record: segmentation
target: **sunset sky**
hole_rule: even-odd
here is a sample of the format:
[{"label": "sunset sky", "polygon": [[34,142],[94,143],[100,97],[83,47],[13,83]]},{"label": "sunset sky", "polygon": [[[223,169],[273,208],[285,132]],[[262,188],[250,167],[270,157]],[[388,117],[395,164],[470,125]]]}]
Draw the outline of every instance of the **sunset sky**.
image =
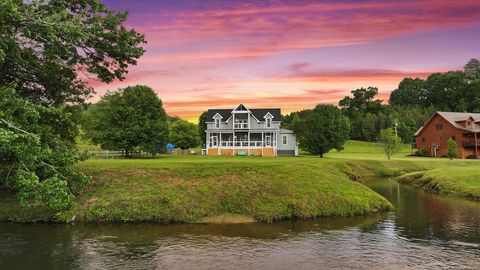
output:
[{"label": "sunset sky", "polygon": [[361,87],[378,86],[381,98],[388,100],[389,92],[394,90],[403,77],[426,77],[430,73],[461,68],[471,58],[480,56],[480,0],[470,0],[336,1],[192,1],[169,0],[161,1],[124,1],[108,0],[103,3],[118,11],[129,10],[127,25],[144,34],[148,43],[144,45],[147,52],[130,71],[125,81],[106,84],[91,83],[98,92],[91,102],[97,101],[106,91],[129,85],[144,84],[152,87],[163,101],[168,114],[191,120],[196,119],[201,112],[211,108],[231,108],[240,103],[250,107],[281,107],[283,113],[309,108],[319,103],[335,104],[352,90]]}]

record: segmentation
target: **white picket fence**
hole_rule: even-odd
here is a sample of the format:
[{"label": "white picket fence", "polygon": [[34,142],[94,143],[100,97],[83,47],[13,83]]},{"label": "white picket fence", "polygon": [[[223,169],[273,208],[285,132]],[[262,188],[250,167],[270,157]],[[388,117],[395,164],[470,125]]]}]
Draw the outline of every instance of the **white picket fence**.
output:
[{"label": "white picket fence", "polygon": [[[126,154],[127,153],[123,150],[116,151],[110,150],[89,150],[84,152],[91,156],[91,158],[103,159],[107,159],[124,158]],[[129,153],[131,157],[152,157],[160,155],[158,154],[153,154],[150,152],[142,150],[131,150]],[[187,150],[183,151],[180,149],[172,149],[174,150],[167,154],[180,155],[187,155],[191,153]]]},{"label": "white picket fence", "polygon": [[[88,153],[92,158],[107,159],[121,158],[125,157],[126,153],[125,151],[99,150],[91,150],[87,151],[84,152]],[[152,157],[155,156],[151,153],[146,151],[140,150],[133,150],[128,153],[133,157]]]}]

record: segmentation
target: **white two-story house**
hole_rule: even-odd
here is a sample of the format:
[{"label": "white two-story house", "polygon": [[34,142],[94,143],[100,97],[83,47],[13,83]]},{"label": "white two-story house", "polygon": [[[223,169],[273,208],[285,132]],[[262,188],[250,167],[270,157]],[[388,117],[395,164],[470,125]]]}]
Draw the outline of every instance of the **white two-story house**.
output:
[{"label": "white two-story house", "polygon": [[287,129],[281,128],[281,111],[279,108],[263,109],[250,109],[241,104],[234,109],[214,109],[208,110],[206,118],[207,129],[206,130],[206,155],[237,155],[260,156],[273,156],[286,155],[293,156],[298,154],[298,150],[295,135],[293,131]]}]

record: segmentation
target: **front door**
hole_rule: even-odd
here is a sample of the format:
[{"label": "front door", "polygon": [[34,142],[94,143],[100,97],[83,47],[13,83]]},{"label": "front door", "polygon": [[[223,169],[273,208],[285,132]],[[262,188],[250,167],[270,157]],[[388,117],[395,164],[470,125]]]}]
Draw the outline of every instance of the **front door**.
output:
[{"label": "front door", "polygon": [[271,147],[272,145],[272,137],[270,135],[266,135],[268,136],[265,136],[265,146],[267,147]]},{"label": "front door", "polygon": [[213,136],[212,135],[211,140],[212,147],[217,147],[218,143],[218,138],[217,136]]}]

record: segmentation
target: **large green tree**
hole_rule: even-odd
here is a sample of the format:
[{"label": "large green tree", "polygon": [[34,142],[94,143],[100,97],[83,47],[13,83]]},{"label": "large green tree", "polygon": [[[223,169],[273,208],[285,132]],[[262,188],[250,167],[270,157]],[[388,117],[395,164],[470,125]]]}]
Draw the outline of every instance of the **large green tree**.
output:
[{"label": "large green tree", "polygon": [[378,88],[374,87],[370,87],[366,88],[361,88],[351,91],[352,96],[345,96],[339,103],[340,108],[341,106],[342,113],[348,117],[351,123],[350,137],[353,139],[371,141],[375,139],[378,133],[379,127],[383,127],[383,120],[386,119],[382,113],[385,107],[382,104],[382,100],[375,98],[378,93]]},{"label": "large green tree", "polygon": [[297,125],[295,130],[299,139],[300,146],[312,154],[319,155],[321,158],[326,153],[332,149],[342,150],[344,143],[349,139],[350,124],[348,120],[341,112],[338,108],[332,105],[317,105],[308,116]]},{"label": "large green tree", "polygon": [[76,189],[84,185],[86,177],[74,171],[71,167],[80,159],[74,148],[74,140],[78,132],[77,127],[79,107],[93,92],[84,80],[88,78],[108,83],[115,79],[123,79],[129,65],[134,65],[144,51],[140,46],[144,41],[143,35],[122,26],[127,17],[127,13],[116,13],[95,0],[62,0],[38,1],[2,0],[0,4],[0,92],[1,96],[0,117],[0,182],[3,186],[15,191],[24,206],[40,206],[51,210],[58,218],[74,206],[73,195]]},{"label": "large green tree", "polygon": [[58,107],[51,107],[33,103],[21,97],[15,90],[13,86],[0,86],[0,183],[3,188],[15,190],[22,206],[27,207],[38,207],[46,210],[52,214],[54,218],[61,220],[68,220],[69,216],[65,214],[75,205],[74,194],[80,191],[88,181],[88,177],[73,170],[73,165],[82,158],[71,146],[71,143],[64,139],[57,129],[46,123],[54,123],[60,126],[72,126],[72,119],[66,111],[64,106]]},{"label": "large green tree", "polygon": [[175,122],[170,125],[170,142],[174,144],[178,147],[183,150],[198,146],[200,142],[198,133],[198,129],[196,125],[183,120],[180,120]]},{"label": "large green tree", "polygon": [[151,88],[141,85],[124,88],[112,93],[108,93],[96,104],[94,108],[87,113],[84,123],[85,134],[87,138],[91,139],[93,143],[100,144],[103,149],[116,150],[125,150],[127,156],[130,156],[132,150],[136,148],[140,148],[148,151],[152,151],[166,144],[168,136],[167,116],[163,108],[162,102]]},{"label": "large green tree", "polygon": [[472,81],[480,79],[480,60],[473,58],[464,66],[464,70],[465,76],[467,79]]},{"label": "large green tree", "polygon": [[416,105],[419,106],[424,105],[426,95],[426,91],[425,86],[426,84],[424,80],[417,78],[414,79],[410,78],[405,78],[399,84],[398,88],[392,91],[390,97],[389,102],[391,105],[410,106]]},{"label": "large green tree", "polygon": [[90,78],[106,82],[110,82],[115,79],[123,79],[129,65],[137,64],[137,60],[145,51],[138,45],[144,42],[144,37],[133,30],[129,30],[122,26],[127,18],[127,13],[116,13],[103,5],[97,0],[68,0],[32,1],[4,0],[0,3],[0,84],[16,83],[15,87],[18,94],[34,102],[45,101],[52,105],[68,102],[80,103],[92,93],[92,89],[88,87],[83,79]]},{"label": "large green tree", "polygon": [[379,113],[382,109],[382,100],[378,99],[375,99],[375,97],[378,93],[378,87],[369,87],[365,88],[361,88],[351,91],[353,97],[347,96],[340,100],[339,105],[345,114],[351,116],[357,113]]},{"label": "large green tree", "polygon": [[463,72],[459,71],[452,71],[445,73],[436,73],[429,76],[426,81],[426,105],[431,105],[441,110],[454,111],[461,111],[459,112],[467,111],[469,108],[466,92],[467,83]]}]

